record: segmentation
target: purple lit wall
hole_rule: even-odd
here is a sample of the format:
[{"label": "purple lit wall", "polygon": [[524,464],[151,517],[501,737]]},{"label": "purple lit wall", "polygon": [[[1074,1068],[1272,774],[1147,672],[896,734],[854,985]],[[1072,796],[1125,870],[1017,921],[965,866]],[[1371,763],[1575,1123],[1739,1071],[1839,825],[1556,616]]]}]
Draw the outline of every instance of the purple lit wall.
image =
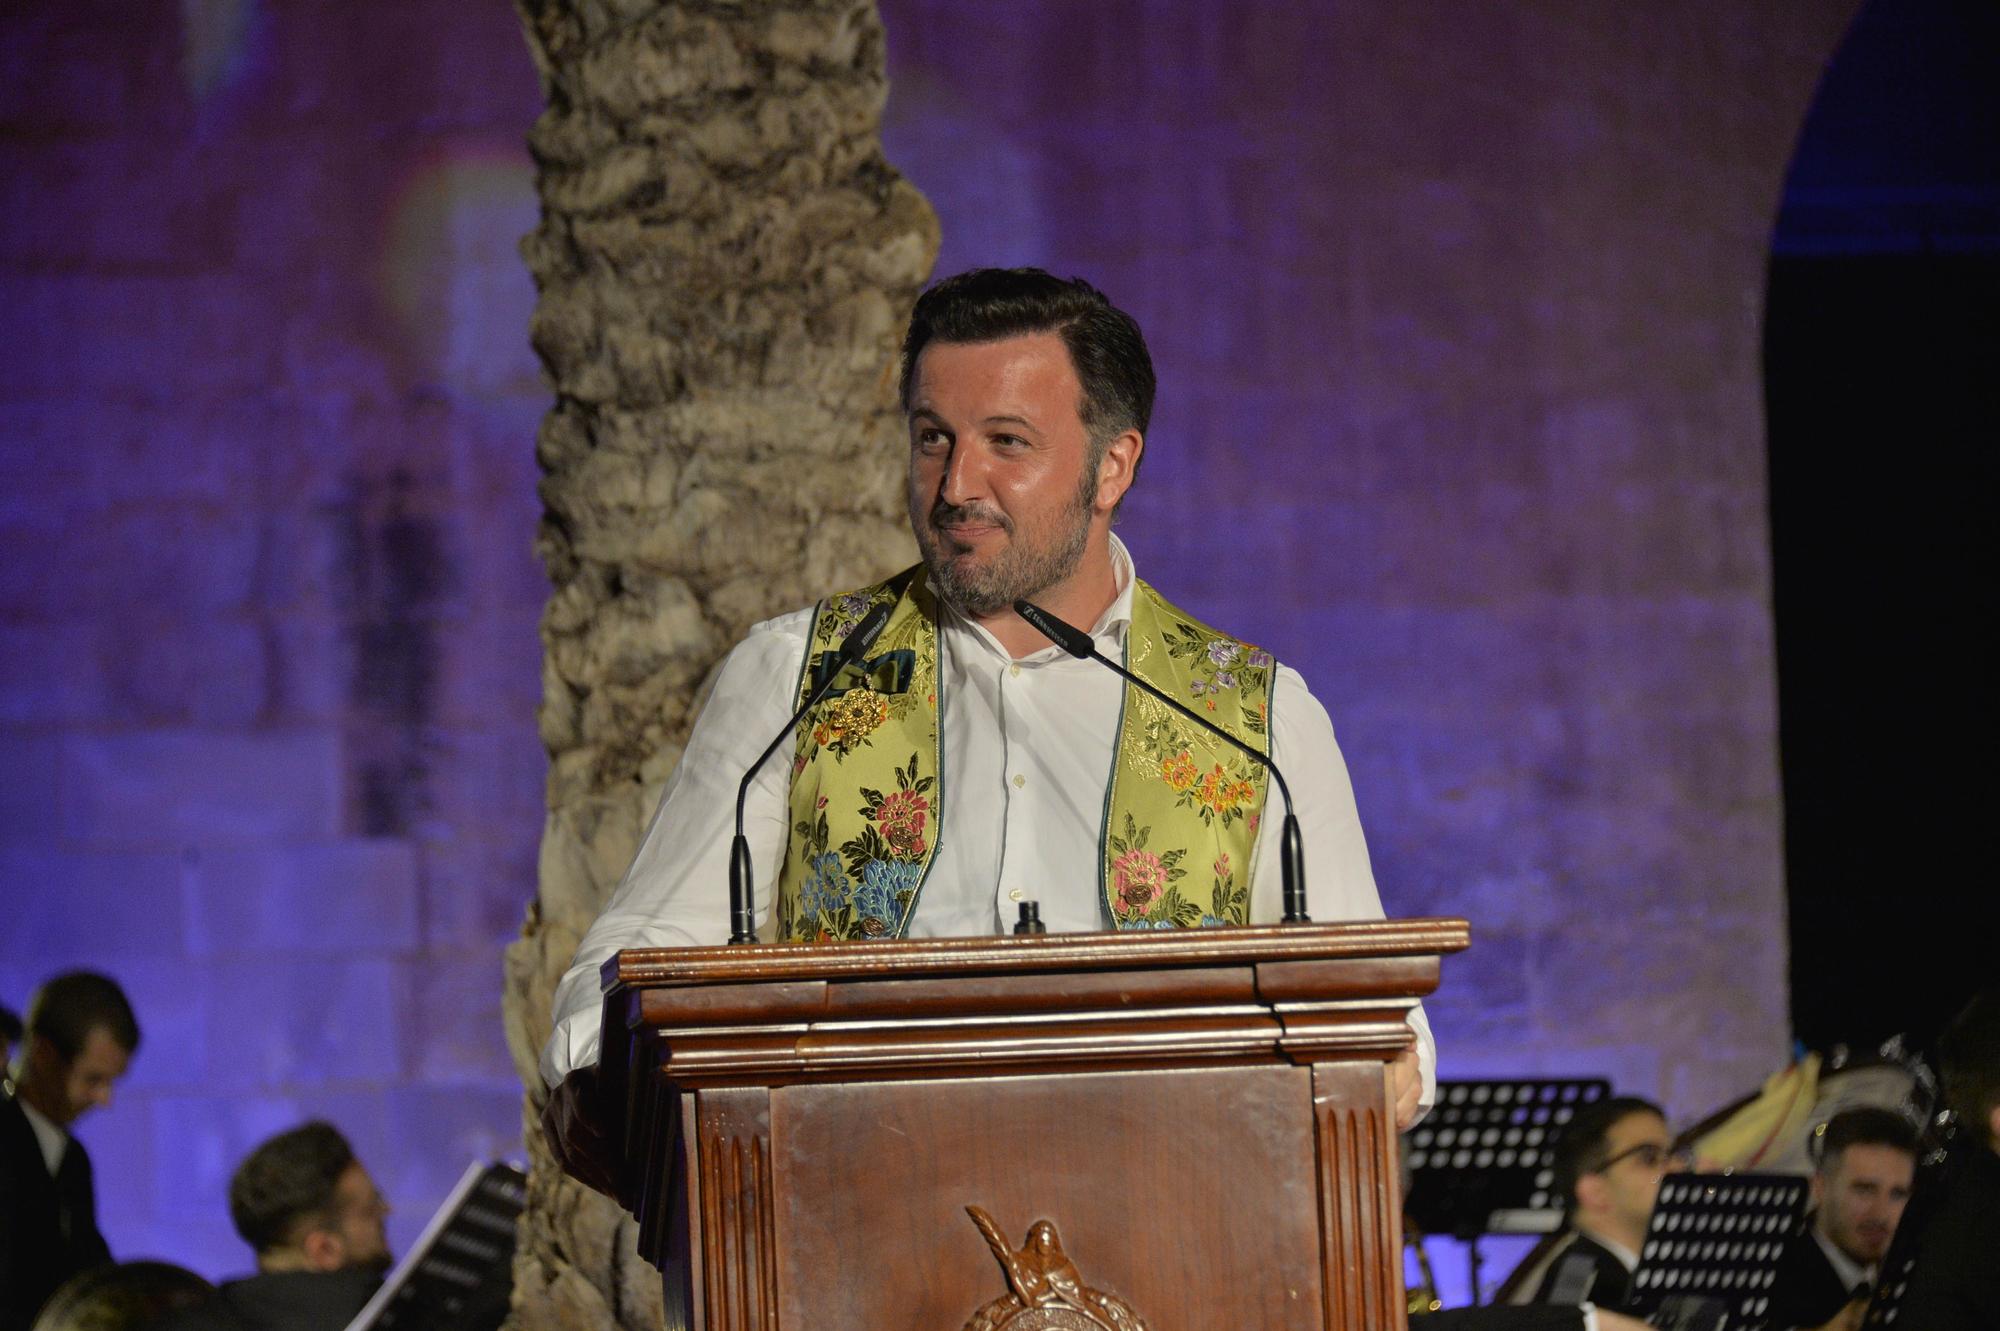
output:
[{"label": "purple lit wall", "polygon": [[0,714],[0,1000],[20,1010],[36,981],[64,966],[102,967],[128,985],[145,1029],[141,1053],[114,1106],[81,1124],[98,1164],[104,1226],[118,1255],[165,1255],[218,1275],[249,1265],[223,1208],[227,1174],[255,1140],[313,1114],[341,1124],[398,1208],[391,1231],[406,1242],[470,1157],[517,1151],[520,1097],[500,1032],[499,955],[531,893],[541,809],[536,622],[546,584],[529,551],[537,517],[531,440],[546,397],[524,334],[534,292],[514,250],[536,213],[524,136],[541,100],[515,18],[505,5],[34,0],[0,20]]},{"label": "purple lit wall", "polygon": [[[1603,1072],[1692,1116],[1751,1086],[1785,1055],[1783,907],[1757,348],[1766,244],[1791,142],[1850,0],[1769,10],[1718,0],[1665,4],[951,3],[883,0],[893,65],[887,148],[943,219],[942,269],[1030,261],[1097,280],[1148,328],[1164,384],[1147,464],[1123,527],[1145,574],[1173,596],[1298,663],[1336,718],[1391,911],[1472,916],[1476,940],[1433,1007],[1450,1074]],[[541,99],[507,5],[15,0],[0,25],[0,1002],[63,965],[97,964],[129,982],[148,1040],[120,1103],[87,1123],[113,1248],[228,1272],[244,1263],[220,1203],[228,1168],[258,1136],[310,1113],[339,1120],[389,1189],[405,1239],[468,1155],[511,1151],[520,1116],[498,1024],[498,956],[532,890],[540,811],[532,433],[546,402],[524,334],[533,293],[513,250],[536,207],[523,140]]]}]

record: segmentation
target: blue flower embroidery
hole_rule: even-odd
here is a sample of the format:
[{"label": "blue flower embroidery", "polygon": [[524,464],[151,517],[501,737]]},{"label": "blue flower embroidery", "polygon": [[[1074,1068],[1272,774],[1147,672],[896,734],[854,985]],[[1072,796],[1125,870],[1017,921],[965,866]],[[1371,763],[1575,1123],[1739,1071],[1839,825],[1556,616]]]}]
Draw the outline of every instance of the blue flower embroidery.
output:
[{"label": "blue flower embroidery", "polygon": [[921,868],[918,864],[893,861],[871,860],[862,867],[862,883],[855,895],[855,912],[858,919],[875,918],[887,923],[898,920],[902,912],[898,896],[904,892],[914,893],[921,876]]},{"label": "blue flower embroidery", "polygon": [[807,917],[815,917],[821,913],[838,910],[847,898],[850,884],[837,853],[828,852],[811,861],[808,874],[803,886],[803,904]]}]

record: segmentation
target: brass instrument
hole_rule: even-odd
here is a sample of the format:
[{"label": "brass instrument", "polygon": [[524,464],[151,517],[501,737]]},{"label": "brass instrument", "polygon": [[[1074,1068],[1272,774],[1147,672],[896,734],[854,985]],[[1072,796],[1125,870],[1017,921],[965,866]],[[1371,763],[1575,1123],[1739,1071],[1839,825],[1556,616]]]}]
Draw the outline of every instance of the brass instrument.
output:
[{"label": "brass instrument", "polygon": [[1405,1245],[1414,1248],[1421,1278],[1419,1283],[1407,1289],[1407,1313],[1413,1317],[1441,1310],[1443,1305],[1437,1294],[1435,1277],[1424,1244],[1425,1235],[1406,1213],[1403,1219]]}]

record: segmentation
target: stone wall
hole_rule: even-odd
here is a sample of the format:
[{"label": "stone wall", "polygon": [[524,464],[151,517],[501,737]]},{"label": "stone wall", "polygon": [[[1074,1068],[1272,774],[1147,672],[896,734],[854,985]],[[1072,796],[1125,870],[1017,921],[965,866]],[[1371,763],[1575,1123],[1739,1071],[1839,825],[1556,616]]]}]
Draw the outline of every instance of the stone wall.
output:
[{"label": "stone wall", "polygon": [[45,975],[78,964],[111,971],[135,998],[145,1042],[115,1104],[80,1125],[96,1157],[103,1223],[118,1256],[167,1256],[218,1277],[249,1267],[223,1202],[229,1170],[262,1135],[320,1114],[346,1129],[393,1203],[392,1238],[406,1245],[471,1157],[518,1154],[518,1085],[501,1036],[499,959],[531,896],[542,809],[534,629],[546,584],[533,558],[533,427],[547,400],[525,332],[534,292],[515,250],[536,214],[525,136],[541,103],[517,19],[502,6],[407,0],[393,4],[14,0],[0,11],[0,808],[0,998],[18,1010]]}]

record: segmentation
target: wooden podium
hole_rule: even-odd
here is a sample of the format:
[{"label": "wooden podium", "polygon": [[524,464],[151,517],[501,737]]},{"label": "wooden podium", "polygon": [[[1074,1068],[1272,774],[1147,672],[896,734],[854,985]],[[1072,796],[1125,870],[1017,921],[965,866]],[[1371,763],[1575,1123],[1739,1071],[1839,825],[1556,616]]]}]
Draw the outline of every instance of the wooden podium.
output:
[{"label": "wooden podium", "polygon": [[1413,1041],[1404,1015],[1437,985],[1440,955],[1468,945],[1464,920],[1409,920],[1330,925],[625,951],[606,965],[602,1076],[625,1148],[624,1201],[641,1223],[640,1251],[663,1270],[668,1324],[717,1331],[1057,1331],[1274,1331],[1297,1328],[1379,1331],[1405,1326],[1398,1180],[1384,1067]]}]

